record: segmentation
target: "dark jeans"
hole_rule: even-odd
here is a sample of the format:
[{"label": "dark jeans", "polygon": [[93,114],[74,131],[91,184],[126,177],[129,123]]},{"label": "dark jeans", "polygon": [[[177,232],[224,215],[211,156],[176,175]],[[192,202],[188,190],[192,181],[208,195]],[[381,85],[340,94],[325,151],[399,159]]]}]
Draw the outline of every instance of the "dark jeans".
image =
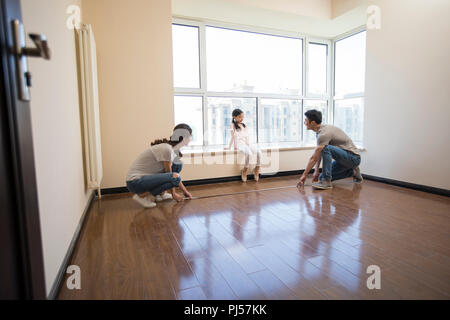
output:
[{"label": "dark jeans", "polygon": [[172,164],[172,173],[162,173],[144,176],[127,182],[127,187],[130,192],[137,194],[141,194],[146,192],[150,192],[154,196],[158,195],[169,189],[173,188],[178,186],[181,181],[181,176],[174,178],[173,173],[180,173],[182,169],[182,163],[178,164]]},{"label": "dark jeans", "polygon": [[351,152],[332,145],[328,145],[323,148],[322,153],[322,172],[319,177],[320,180],[324,180],[324,179],[332,181],[342,179],[353,176],[353,169],[360,165],[361,159],[359,155],[354,154]]}]

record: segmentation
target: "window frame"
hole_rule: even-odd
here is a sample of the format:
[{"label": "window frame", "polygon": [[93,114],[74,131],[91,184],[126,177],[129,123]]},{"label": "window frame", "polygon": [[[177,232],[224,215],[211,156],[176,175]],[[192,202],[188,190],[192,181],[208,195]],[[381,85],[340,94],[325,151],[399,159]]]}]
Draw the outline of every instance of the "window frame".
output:
[{"label": "window frame", "polygon": [[[365,25],[331,39],[313,37],[297,32],[283,31],[257,27],[252,27],[228,23],[204,20],[197,20],[173,17],[171,24],[198,27],[199,33],[199,46],[200,88],[186,88],[174,87],[173,96],[195,96],[202,97],[203,133],[208,132],[208,97],[241,98],[256,98],[256,120],[257,126],[256,130],[257,134],[256,141],[260,144],[259,131],[261,127],[261,118],[260,111],[261,99],[299,100],[302,114],[304,113],[304,100],[327,100],[327,123],[334,124],[335,100],[357,97],[364,97],[364,92],[347,95],[340,97],[335,96],[335,50],[336,42],[366,30]],[[206,28],[207,26],[247,32],[298,39],[302,40],[302,90],[301,94],[297,95],[258,93],[243,93],[207,91],[207,81],[206,64],[207,60],[206,51]],[[310,44],[320,44],[327,45],[327,91],[323,94],[312,94],[308,92],[308,77],[309,73],[308,58],[308,50]],[[303,120],[299,119],[301,124],[298,146],[292,147],[292,143],[287,143],[288,148],[296,148],[304,146],[303,128]],[[219,147],[227,145],[211,145],[204,134],[202,148],[213,147]],[[284,149],[283,141],[275,144]]]}]

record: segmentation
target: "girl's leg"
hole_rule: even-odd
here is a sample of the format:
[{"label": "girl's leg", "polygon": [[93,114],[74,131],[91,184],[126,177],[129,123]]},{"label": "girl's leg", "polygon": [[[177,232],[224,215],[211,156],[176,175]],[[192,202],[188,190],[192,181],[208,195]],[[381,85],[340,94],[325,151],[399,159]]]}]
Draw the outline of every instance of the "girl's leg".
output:
[{"label": "girl's leg", "polygon": [[249,168],[250,157],[250,153],[249,152],[245,152],[244,154],[245,158],[244,168],[247,169]]},{"label": "girl's leg", "polygon": [[252,151],[257,154],[256,164],[254,172],[255,181],[259,181],[259,177],[260,171],[261,161],[262,155],[261,150],[257,147],[252,147]]},{"label": "girl's leg", "polygon": [[256,166],[259,167],[261,166],[261,162],[262,154],[261,150],[258,149],[257,152],[257,161]]},{"label": "girl's leg", "polygon": [[238,149],[243,155],[245,160],[244,167],[241,173],[241,178],[243,182],[245,182],[247,181],[247,177],[249,165],[250,155],[251,152],[248,146],[244,145],[243,146],[239,146]]}]

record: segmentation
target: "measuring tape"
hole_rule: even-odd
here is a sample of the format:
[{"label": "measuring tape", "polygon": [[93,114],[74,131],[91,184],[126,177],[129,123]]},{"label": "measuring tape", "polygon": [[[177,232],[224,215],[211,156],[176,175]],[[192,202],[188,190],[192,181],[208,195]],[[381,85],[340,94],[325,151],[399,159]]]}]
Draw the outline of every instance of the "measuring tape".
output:
[{"label": "measuring tape", "polygon": [[[275,190],[285,189],[292,188],[297,188],[296,184],[295,186],[289,186],[279,187],[260,189],[250,190],[239,192],[226,193],[213,195],[200,196],[196,197],[192,197],[192,199],[186,198],[185,196],[184,200],[194,200],[210,198],[217,197],[229,196],[234,195],[250,193],[257,192]],[[304,184],[304,186],[311,186],[311,184]]]}]

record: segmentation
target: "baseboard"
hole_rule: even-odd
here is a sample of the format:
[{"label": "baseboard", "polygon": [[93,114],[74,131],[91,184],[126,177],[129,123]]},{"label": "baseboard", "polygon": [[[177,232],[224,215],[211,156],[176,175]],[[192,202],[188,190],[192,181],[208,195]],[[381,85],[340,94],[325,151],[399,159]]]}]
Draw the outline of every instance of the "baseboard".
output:
[{"label": "baseboard", "polygon": [[450,190],[437,188],[428,186],[410,183],[392,179],[375,176],[370,175],[362,174],[363,178],[365,179],[383,183],[401,187],[405,188],[412,189],[424,192],[450,197]]},{"label": "baseboard", "polygon": [[[370,175],[362,174],[365,179],[383,183],[416,190],[434,194],[450,197],[450,190],[437,188],[428,186],[410,183],[391,179],[374,176]],[[240,181],[240,176],[231,176],[225,177],[191,180],[183,181],[185,186],[189,186],[209,184],[223,183],[227,182]],[[296,175],[301,175],[305,170],[293,170],[291,171],[282,171],[275,174],[269,175],[261,175],[260,179],[275,177],[289,176]],[[115,188],[106,188],[101,190],[103,195],[126,193],[130,191],[125,187],[117,187]],[[249,179],[253,179],[253,175],[249,175]]]},{"label": "baseboard", "polygon": [[[108,188],[101,189],[101,194],[104,195],[118,194],[127,193],[129,192],[126,186],[122,187]],[[95,194],[97,196],[98,196],[98,192],[96,189]]]},{"label": "baseboard", "polygon": [[71,260],[73,253],[81,231],[85,221],[87,215],[95,197],[95,192],[92,192],[90,196],[87,204],[76,229],[68,249],[61,265],[57,274],[57,276],[48,295],[47,300],[55,300],[60,290],[68,265]]}]

